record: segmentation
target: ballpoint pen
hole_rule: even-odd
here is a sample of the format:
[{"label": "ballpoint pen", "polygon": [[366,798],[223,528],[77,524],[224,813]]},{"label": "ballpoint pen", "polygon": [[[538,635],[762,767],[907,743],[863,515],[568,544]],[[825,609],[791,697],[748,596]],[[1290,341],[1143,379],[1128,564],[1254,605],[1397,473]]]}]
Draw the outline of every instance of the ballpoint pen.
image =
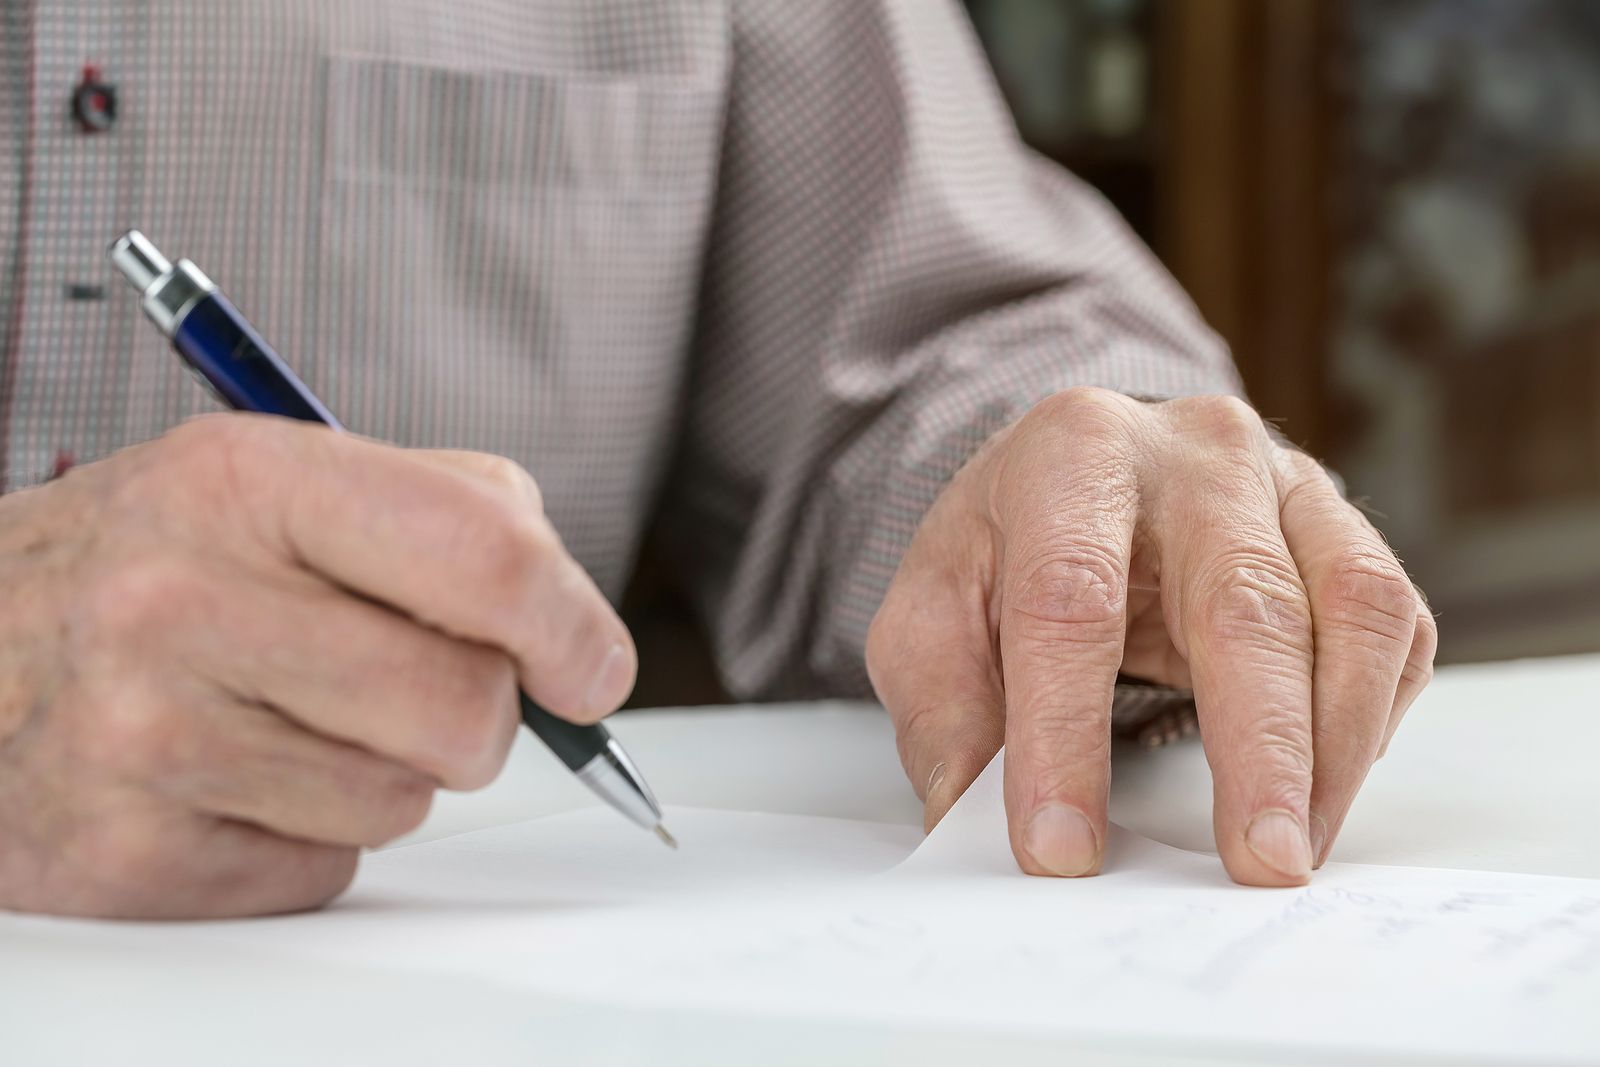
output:
[{"label": "ballpoint pen", "polygon": [[[282,416],[326,425],[339,432],[343,427],[222,293],[189,259],[171,263],[143,234],[134,229],[118,239],[108,251],[112,263],[141,295],[143,310],[202,384],[225,404],[237,410]],[[626,752],[602,724],[578,725],[556,717],[519,692],[522,720],[589,789],[633,822],[653,832],[665,843],[676,848],[676,842],[663,826],[660,805]]]}]

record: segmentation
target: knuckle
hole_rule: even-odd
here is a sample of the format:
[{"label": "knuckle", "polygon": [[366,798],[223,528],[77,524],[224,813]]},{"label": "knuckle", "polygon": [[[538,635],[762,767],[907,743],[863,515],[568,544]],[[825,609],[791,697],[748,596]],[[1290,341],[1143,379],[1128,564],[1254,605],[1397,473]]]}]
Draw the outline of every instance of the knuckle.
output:
[{"label": "knuckle", "polygon": [[1264,717],[1252,723],[1252,732],[1248,741],[1251,754],[1250,764],[1266,772],[1266,777],[1279,783],[1277,792],[1298,798],[1304,795],[1313,772],[1313,743],[1305,724],[1279,714]]},{"label": "knuckle", "polygon": [[473,560],[487,589],[500,592],[520,608],[538,576],[547,565],[552,552],[559,550],[559,541],[545,523],[496,508],[480,525],[473,537]]},{"label": "knuckle", "polygon": [[237,414],[210,414],[191,419],[170,430],[162,439],[163,462],[159,469],[185,487],[247,486],[255,481],[255,473],[273,466],[282,466],[283,450],[299,428]]},{"label": "knuckle", "polygon": [[185,456],[210,456],[222,451],[236,450],[255,443],[257,421],[234,414],[206,414],[188,420],[167,431],[162,438],[163,443]]},{"label": "knuckle", "polygon": [[1342,521],[1347,514],[1354,511],[1359,524],[1365,525],[1365,520],[1355,508],[1342,498],[1333,484],[1325,468],[1315,459],[1296,449],[1277,448],[1276,458],[1279,474],[1279,511],[1284,514],[1303,510],[1310,516],[1325,521]]},{"label": "knuckle", "polygon": [[1033,420],[1068,427],[1077,438],[1084,439],[1121,435],[1127,430],[1131,400],[1119,393],[1098,387],[1081,386],[1067,389],[1049,396],[1034,407],[1030,413]]},{"label": "knuckle", "polygon": [[1430,659],[1421,661],[1413,660],[1408,661],[1402,673],[1402,684],[1414,693],[1419,693],[1430,684],[1434,676],[1434,664]]},{"label": "knuckle", "polygon": [[97,767],[135,769],[142,774],[171,770],[184,762],[184,754],[194,746],[184,717],[177,714],[165,703],[133,696],[113,699],[96,709],[92,728],[82,732],[80,750],[87,764]]},{"label": "knuckle", "polygon": [[1015,725],[1017,746],[1032,763],[1036,772],[1042,773],[1048,768],[1059,767],[1062,755],[1069,755],[1076,760],[1109,758],[1112,742],[1109,724],[1101,717],[1086,718],[1057,712],[1033,715]]},{"label": "knuckle", "polygon": [[279,510],[263,502],[280,501],[299,490],[307,479],[322,476],[322,458],[307,448],[315,431],[321,450],[336,448],[339,437],[302,423],[236,414],[199,416],[172,429],[156,441],[129,452],[127,460],[105,493],[106,508],[129,522],[149,522],[153,512],[167,522],[195,527],[221,523],[255,525],[258,533],[268,528]]},{"label": "knuckle", "polygon": [[543,502],[541,491],[531,474],[523,466],[508,458],[497,455],[488,455],[485,461],[487,474],[493,482],[507,491],[532,504],[535,510],[542,510]]},{"label": "knuckle", "polygon": [[1218,764],[1225,774],[1259,781],[1280,800],[1304,794],[1313,773],[1313,726],[1304,715],[1297,714],[1274,700],[1257,715],[1222,718],[1212,722],[1209,728],[1208,746],[1215,744],[1217,751],[1228,756]]},{"label": "knuckle", "polygon": [[1417,615],[1417,629],[1413,647],[1413,654],[1419,661],[1427,663],[1430,669],[1437,653],[1439,638],[1438,626],[1434,616],[1424,605],[1419,604]]},{"label": "knuckle", "polygon": [[1319,484],[1329,481],[1327,471],[1319,461],[1307,453],[1295,447],[1279,447],[1275,454],[1279,463],[1288,477],[1289,481],[1294,484]]},{"label": "knuckle", "polygon": [[1008,597],[1008,607],[1023,619],[1052,628],[1089,628],[1097,632],[1121,627],[1125,612],[1127,578],[1120,563],[1106,550],[1090,543],[1062,550],[1024,565]]},{"label": "knuckle", "polygon": [[887,602],[869,629],[867,653],[868,678],[894,724],[904,757],[908,751],[942,750],[967,739],[970,729],[990,722],[987,711],[995,706],[999,684],[993,634],[981,606],[970,604],[948,590],[934,590],[914,598],[906,597]]},{"label": "knuckle", "polygon": [[1081,794],[1094,791],[1092,786],[1109,774],[1113,744],[1110,724],[1101,718],[1073,716],[1054,711],[1012,723],[1007,730],[1008,767],[1015,760],[1021,780],[1032,783],[1028,791],[1037,796]]},{"label": "knuckle", "polygon": [[1264,643],[1310,654],[1312,627],[1309,606],[1298,577],[1288,565],[1267,558],[1230,560],[1221,565],[1211,579],[1204,584],[1205,591],[1198,604],[1200,628],[1214,639],[1225,642]]},{"label": "knuckle", "polygon": [[1217,394],[1172,401],[1173,411],[1183,428],[1227,450],[1244,450],[1258,448],[1265,439],[1265,430],[1260,416],[1247,402],[1236,396],[1225,394]]},{"label": "knuckle", "polygon": [[203,600],[203,589],[191,569],[173,558],[149,556],[125,562],[107,571],[88,584],[70,623],[76,637],[98,647],[144,644],[152,634],[161,632],[198,607],[198,601]]},{"label": "knuckle", "polygon": [[1410,641],[1417,618],[1417,600],[1410,581],[1394,562],[1374,555],[1356,552],[1347,555],[1334,563],[1313,589],[1313,603],[1320,606],[1330,622],[1374,632],[1397,641]]},{"label": "knuckle", "polygon": [[1431,612],[1419,606],[1416,631],[1405,669],[1407,679],[1417,685],[1419,689],[1431,681],[1434,673],[1434,662],[1437,651],[1439,638],[1437,624]]}]

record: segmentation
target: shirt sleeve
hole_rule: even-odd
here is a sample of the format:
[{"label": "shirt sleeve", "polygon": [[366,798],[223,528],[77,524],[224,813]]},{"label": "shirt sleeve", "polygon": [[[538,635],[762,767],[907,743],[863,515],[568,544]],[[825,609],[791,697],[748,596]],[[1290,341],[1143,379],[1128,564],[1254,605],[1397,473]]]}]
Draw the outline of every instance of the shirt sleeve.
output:
[{"label": "shirt sleeve", "polygon": [[922,517],[944,485],[987,438],[1055,391],[1091,384],[1148,397],[1239,391],[1227,349],[1168,275],[1095,191],[1022,146],[964,12],[951,0],[733,0],[731,81],[715,217],[708,243],[682,448],[663,505],[664,538],[704,616],[724,682],[741,699],[867,694],[863,649],[868,626]]}]

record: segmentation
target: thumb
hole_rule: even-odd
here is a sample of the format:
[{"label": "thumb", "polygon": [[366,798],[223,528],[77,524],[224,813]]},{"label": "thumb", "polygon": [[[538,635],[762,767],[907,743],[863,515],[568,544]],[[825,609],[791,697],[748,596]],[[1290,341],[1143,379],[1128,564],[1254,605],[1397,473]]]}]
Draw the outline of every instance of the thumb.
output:
[{"label": "thumb", "polygon": [[914,606],[905,606],[911,598],[892,588],[870,630],[867,646],[868,674],[895,727],[898,748],[907,776],[925,806],[925,830],[931,831],[994,757],[1004,740],[1004,695],[985,616],[949,605],[949,597],[916,596]]}]

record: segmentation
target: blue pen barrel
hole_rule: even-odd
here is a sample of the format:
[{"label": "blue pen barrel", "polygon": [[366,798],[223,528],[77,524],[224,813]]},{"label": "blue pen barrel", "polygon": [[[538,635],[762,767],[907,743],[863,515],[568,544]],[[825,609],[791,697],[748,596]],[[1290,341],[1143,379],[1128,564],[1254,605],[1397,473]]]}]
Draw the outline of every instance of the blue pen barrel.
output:
[{"label": "blue pen barrel", "polygon": [[[140,231],[131,230],[116,241],[108,252],[114,266],[140,294],[146,315],[171,342],[188,367],[208,385],[222,402],[237,410],[271,414],[343,429],[338,421],[196,265],[186,259],[173,264]],[[661,824],[661,807],[626,753],[602,724],[578,725],[558,718],[521,694],[522,719],[587,786],[618,811],[675,849],[677,844]]]},{"label": "blue pen barrel", "polygon": [[282,416],[341,428],[339,423],[220,291],[211,293],[196,303],[178,323],[172,344],[195,371],[203,377],[226,403],[239,410],[269,412]]}]

